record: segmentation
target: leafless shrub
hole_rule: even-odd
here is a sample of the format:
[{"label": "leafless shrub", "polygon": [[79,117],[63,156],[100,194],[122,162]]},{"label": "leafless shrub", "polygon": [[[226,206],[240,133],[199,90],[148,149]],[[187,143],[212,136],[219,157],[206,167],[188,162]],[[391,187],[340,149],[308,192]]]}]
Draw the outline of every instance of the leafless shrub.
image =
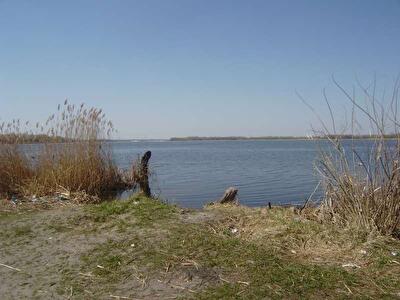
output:
[{"label": "leafless shrub", "polygon": [[[333,82],[346,98],[352,106],[351,129],[350,140],[343,140],[343,132],[337,133],[334,114],[324,92],[325,99],[329,109],[332,125],[332,130],[321,120],[323,130],[316,135],[324,137],[328,141],[329,147],[321,146],[325,141],[320,141],[320,156],[315,167],[321,176],[325,191],[325,195],[319,209],[322,220],[336,223],[345,226],[352,226],[367,231],[376,231],[385,235],[397,235],[400,224],[400,175],[399,171],[400,151],[400,137],[399,133],[400,125],[398,121],[399,79],[396,81],[392,90],[389,103],[385,105],[385,100],[377,97],[376,81],[369,87],[358,85],[365,99],[363,104],[355,97],[354,93],[346,91],[333,77]],[[357,119],[357,113],[368,122],[369,141],[359,140],[358,132],[361,126]],[[360,150],[359,145],[364,141],[364,148]]]}]

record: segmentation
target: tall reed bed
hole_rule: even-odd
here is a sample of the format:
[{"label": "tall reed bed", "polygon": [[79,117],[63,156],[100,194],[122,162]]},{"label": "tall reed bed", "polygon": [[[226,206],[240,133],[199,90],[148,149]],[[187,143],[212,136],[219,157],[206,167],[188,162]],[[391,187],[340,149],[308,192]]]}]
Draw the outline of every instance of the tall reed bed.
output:
[{"label": "tall reed bed", "polygon": [[377,96],[377,89],[375,81],[369,88],[359,85],[363,101],[356,98],[355,93],[346,90],[333,78],[334,83],[350,103],[352,108],[350,129],[352,135],[356,135],[362,128],[360,119],[364,119],[364,124],[369,124],[367,129],[371,137],[368,141],[352,140],[344,140],[340,137],[343,132],[337,133],[334,115],[329,102],[325,96],[333,125],[329,127],[323,122],[323,134],[329,142],[330,147],[320,147],[320,156],[317,162],[316,167],[321,177],[325,191],[325,196],[320,206],[322,220],[353,227],[366,231],[376,231],[385,235],[398,235],[400,223],[400,139],[399,131],[400,127],[398,116],[399,80],[396,81],[390,96],[386,95],[386,99]]},{"label": "tall reed bed", "polygon": [[[23,138],[26,134],[23,132],[23,126],[19,120],[13,120],[7,123],[4,122],[0,124],[0,195],[8,197],[19,193],[22,185],[33,177],[33,171],[31,167],[31,163],[28,159],[26,155],[21,152],[18,146],[19,144],[24,142]],[[28,126],[28,123],[24,124]]]},{"label": "tall reed bed", "polygon": [[[65,101],[63,105],[59,105],[56,113],[50,116],[43,125],[38,123],[31,127],[28,122],[23,124],[18,120],[0,125],[0,192],[1,196],[22,195],[50,195],[62,192],[74,193],[83,192],[89,195],[101,197],[113,191],[126,187],[129,183],[113,162],[110,147],[107,141],[114,131],[113,123],[108,120],[101,109],[87,108],[83,104],[79,106],[72,105]],[[33,142],[40,142],[33,151],[26,145]]]}]

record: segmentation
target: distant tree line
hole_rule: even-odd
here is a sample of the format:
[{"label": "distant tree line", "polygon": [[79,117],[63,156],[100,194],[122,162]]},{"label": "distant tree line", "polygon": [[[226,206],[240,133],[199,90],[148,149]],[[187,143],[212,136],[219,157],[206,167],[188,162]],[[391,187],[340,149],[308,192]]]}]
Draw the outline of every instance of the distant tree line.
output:
[{"label": "distant tree line", "polygon": [[[374,139],[382,136],[374,135],[360,135],[344,134],[339,135],[325,135],[317,136],[319,135],[307,136],[262,136],[256,137],[234,136],[225,136],[204,137],[200,136],[178,137],[174,137],[170,138],[170,141],[204,141],[208,140],[212,141],[235,140],[284,140],[307,139],[365,139]],[[399,134],[388,134],[383,137],[389,139],[399,138]]]},{"label": "distant tree line", "polygon": [[56,143],[67,142],[71,140],[58,136],[51,136],[43,134],[20,134],[13,133],[9,134],[0,134],[0,144],[24,144],[45,143]]}]

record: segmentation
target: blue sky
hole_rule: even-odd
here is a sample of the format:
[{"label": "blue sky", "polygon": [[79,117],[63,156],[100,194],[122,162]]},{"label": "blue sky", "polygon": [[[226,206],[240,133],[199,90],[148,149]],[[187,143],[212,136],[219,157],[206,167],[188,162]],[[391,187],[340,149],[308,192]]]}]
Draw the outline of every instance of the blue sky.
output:
[{"label": "blue sky", "polygon": [[56,110],[57,104],[67,98],[72,102],[101,107],[118,127],[118,138],[166,138],[171,136],[204,135],[220,136],[225,135],[303,135],[310,132],[310,125],[317,121],[295,94],[296,89],[325,117],[327,112],[321,92],[324,87],[339,118],[343,117],[346,102],[331,82],[332,73],[347,88],[351,88],[357,78],[366,85],[375,74],[381,87],[388,90],[400,71],[400,0],[370,1],[310,1],[233,1],[154,0],[136,1],[34,1],[0,0],[0,120],[19,118],[35,121],[42,120]]}]

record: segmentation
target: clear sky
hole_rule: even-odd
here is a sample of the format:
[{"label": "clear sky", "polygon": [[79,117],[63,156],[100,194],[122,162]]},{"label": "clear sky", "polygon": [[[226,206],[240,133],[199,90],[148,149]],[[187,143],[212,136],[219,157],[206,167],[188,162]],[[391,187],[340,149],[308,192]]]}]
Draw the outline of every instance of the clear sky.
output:
[{"label": "clear sky", "polygon": [[351,87],[357,78],[366,83],[376,74],[379,84],[385,88],[390,86],[400,71],[400,0],[310,1],[202,0],[84,1],[34,1],[0,0],[0,120],[19,118],[35,121],[42,120],[56,110],[57,104],[67,98],[74,103],[85,103],[103,108],[119,129],[119,138],[159,138],[194,135],[206,136],[239,135],[253,136],[268,135],[305,135],[316,120],[296,95],[296,89],[321,113],[325,108],[321,92],[325,86],[336,111],[340,114],[345,102],[336,91],[331,81],[332,74],[347,87]]}]

